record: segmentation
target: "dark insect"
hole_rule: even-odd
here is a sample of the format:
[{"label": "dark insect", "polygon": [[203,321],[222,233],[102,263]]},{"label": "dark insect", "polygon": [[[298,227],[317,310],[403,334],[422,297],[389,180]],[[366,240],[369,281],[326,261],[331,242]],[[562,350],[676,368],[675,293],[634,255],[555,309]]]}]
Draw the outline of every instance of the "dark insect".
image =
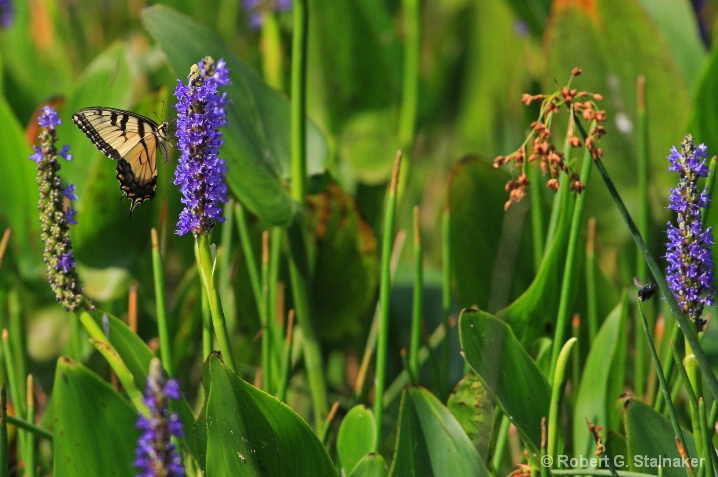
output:
[{"label": "dark insect", "polygon": [[640,288],[638,292],[638,297],[640,301],[646,301],[650,299],[655,293],[658,289],[657,285],[652,283],[646,284],[642,283],[638,278],[634,278],[634,284]]}]

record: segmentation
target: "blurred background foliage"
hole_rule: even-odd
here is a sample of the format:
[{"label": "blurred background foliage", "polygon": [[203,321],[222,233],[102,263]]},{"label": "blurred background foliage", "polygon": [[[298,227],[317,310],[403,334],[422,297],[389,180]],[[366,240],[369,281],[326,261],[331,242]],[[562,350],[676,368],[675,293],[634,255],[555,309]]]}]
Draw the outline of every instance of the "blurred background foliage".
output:
[{"label": "blurred background foliage", "polygon": [[[420,95],[415,138],[411,144],[400,144],[396,134],[402,91],[403,35],[399,0],[328,1],[310,0],[307,113],[321,132],[326,148],[309,160],[326,166],[332,180],[318,181],[307,210],[313,237],[314,287],[318,328],[327,348],[360,353],[376,294],[378,250],[384,196],[396,148],[403,147],[407,158],[401,183],[399,221],[401,229],[411,231],[411,209],[418,203],[427,260],[427,328],[440,323],[441,215],[446,206],[452,210],[451,249],[455,307],[475,305],[494,313],[519,297],[537,273],[531,240],[528,203],[503,210],[508,172],[490,167],[494,156],[508,154],[520,145],[537,110],[520,103],[521,94],[555,90],[578,65],[584,72],[574,83],[576,88],[602,94],[609,121],[604,142],[605,164],[632,212],[639,198],[636,184],[638,77],[645,77],[645,103],[648,116],[650,243],[658,257],[664,254],[661,235],[669,215],[665,206],[673,178],[667,172],[667,153],[689,131],[712,152],[718,151],[718,55],[712,47],[717,2],[654,0],[428,0],[421,3]],[[72,230],[75,248],[88,295],[117,316],[126,315],[129,286],[139,289],[139,334],[149,340],[155,335],[149,229],[160,230],[177,348],[190,360],[199,327],[192,241],[173,235],[180,197],[172,183],[174,162],[160,164],[156,199],[137,208],[129,221],[126,201],[120,201],[114,168],[71,122],[71,114],[82,107],[101,105],[132,110],[150,117],[172,118],[174,86],[189,70],[177,71],[160,43],[142,9],[153,3],[164,4],[214,32],[227,50],[263,76],[263,44],[238,0],[217,0],[210,9],[204,2],[16,0],[14,22],[0,33],[0,136],[3,185],[0,189],[0,229],[12,228],[13,237],[0,276],[3,288],[1,314],[17,308],[29,320],[30,350],[36,366],[50,363],[65,347],[65,314],[58,310],[45,280],[37,216],[33,163],[27,159],[36,134],[35,113],[49,101],[61,111],[60,144],[70,144],[74,160],[64,164],[60,175],[78,186],[78,225]],[[622,287],[630,286],[635,267],[634,245],[595,176],[587,186],[589,216],[596,217],[600,292],[605,317]],[[258,350],[252,339],[260,327],[241,248],[238,242],[234,220],[215,229],[225,275],[227,316],[244,340],[237,344],[241,362],[252,363]],[[411,294],[410,247],[404,248],[395,286],[395,347],[406,346]],[[287,92],[291,39],[290,13],[278,15],[283,56],[279,60],[283,92]],[[266,216],[249,218],[254,250],[260,251],[260,233],[271,226]],[[539,189],[547,213],[553,196],[538,179],[531,186]],[[229,98],[236,104],[246,100],[241,95]],[[456,358],[457,377],[464,365]]]}]

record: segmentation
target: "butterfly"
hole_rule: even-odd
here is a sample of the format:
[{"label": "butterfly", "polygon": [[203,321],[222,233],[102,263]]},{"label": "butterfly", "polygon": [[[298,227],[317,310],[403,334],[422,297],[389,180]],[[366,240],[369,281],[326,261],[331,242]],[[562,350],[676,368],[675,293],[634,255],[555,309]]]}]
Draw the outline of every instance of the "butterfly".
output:
[{"label": "butterfly", "polygon": [[128,111],[105,107],[89,107],[77,111],[72,117],[73,121],[90,139],[99,150],[111,159],[118,161],[117,176],[122,193],[131,200],[130,215],[137,205],[154,197],[157,179],[157,150],[159,149],[166,162],[169,160],[169,126],[166,121],[159,124],[144,116]]}]

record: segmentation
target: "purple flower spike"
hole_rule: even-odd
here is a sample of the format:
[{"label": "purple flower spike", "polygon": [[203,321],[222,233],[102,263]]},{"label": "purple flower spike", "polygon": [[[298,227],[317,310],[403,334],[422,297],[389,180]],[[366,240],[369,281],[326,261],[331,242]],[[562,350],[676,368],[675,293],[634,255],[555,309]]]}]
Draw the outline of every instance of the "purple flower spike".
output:
[{"label": "purple flower spike", "polygon": [[150,369],[147,377],[144,401],[149,410],[149,417],[139,416],[136,425],[142,432],[137,442],[135,465],[140,470],[135,477],[154,477],[158,476],[173,477],[180,477],[185,475],[185,470],[180,456],[171,440],[172,436],[183,438],[183,431],[182,424],[176,413],[171,412],[169,408],[169,402],[180,398],[179,386],[176,380],[167,378],[158,359],[154,357],[150,363]]},{"label": "purple flower spike", "polygon": [[243,0],[243,7],[245,11],[250,17],[250,26],[256,30],[260,29],[263,23],[265,15],[280,12],[289,12],[292,8],[292,0]]},{"label": "purple flower spike", "polygon": [[226,93],[220,93],[217,89],[230,83],[229,74],[225,61],[221,59],[215,63],[212,58],[207,57],[192,67],[186,85],[178,80],[175,93],[178,100],[177,109],[178,113],[176,134],[181,155],[175,174],[174,185],[179,185],[183,196],[182,201],[185,207],[180,214],[176,233],[181,236],[191,232],[196,235],[209,234],[217,222],[224,222],[221,204],[228,202],[225,178],[226,167],[225,161],[219,157],[219,149],[224,143],[220,129],[226,122],[226,112],[224,107],[227,103]]},{"label": "purple flower spike", "polygon": [[676,188],[671,189],[669,208],[677,212],[676,225],[668,223],[667,235],[668,239],[666,257],[667,263],[667,282],[683,312],[696,324],[700,332],[706,322],[701,317],[705,305],[712,306],[715,301],[713,266],[711,247],[713,240],[711,227],[704,229],[701,219],[701,209],[709,208],[710,198],[704,189],[701,193],[698,188],[698,180],[707,176],[709,171],[706,160],[708,154],[705,144],[695,147],[692,136],[687,134],[679,150],[673,146],[668,157],[670,162],[669,171],[679,172],[679,182]]}]

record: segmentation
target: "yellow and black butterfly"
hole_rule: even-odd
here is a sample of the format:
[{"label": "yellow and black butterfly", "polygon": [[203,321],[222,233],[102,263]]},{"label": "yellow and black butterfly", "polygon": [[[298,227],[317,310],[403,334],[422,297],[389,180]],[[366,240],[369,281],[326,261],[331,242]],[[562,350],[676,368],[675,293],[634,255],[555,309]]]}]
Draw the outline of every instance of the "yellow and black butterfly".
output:
[{"label": "yellow and black butterfly", "polygon": [[137,205],[154,197],[157,179],[157,150],[159,149],[166,162],[169,160],[169,126],[166,121],[159,124],[144,116],[128,111],[105,107],[89,107],[80,110],[73,115],[73,121],[90,139],[98,149],[111,159],[118,161],[116,177],[120,183],[122,193],[131,200],[130,215]]}]

